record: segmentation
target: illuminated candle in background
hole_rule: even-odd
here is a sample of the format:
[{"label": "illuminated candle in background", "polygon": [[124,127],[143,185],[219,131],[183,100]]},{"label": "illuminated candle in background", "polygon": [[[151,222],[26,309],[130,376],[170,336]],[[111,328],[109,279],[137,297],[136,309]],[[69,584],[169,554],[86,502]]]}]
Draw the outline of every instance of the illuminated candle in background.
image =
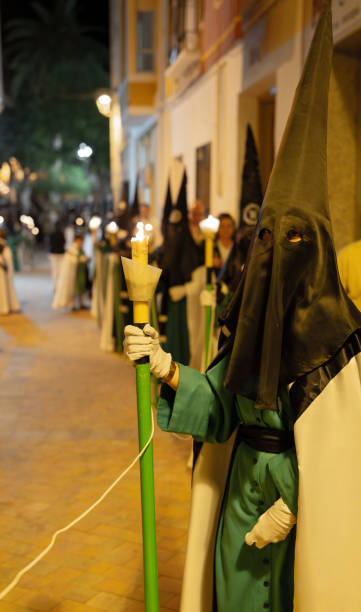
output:
[{"label": "illuminated candle in background", "polygon": [[94,215],[90,220],[88,226],[91,233],[93,242],[96,242],[96,235],[99,228],[101,224],[101,217],[97,215]]},{"label": "illuminated candle in background", "polygon": [[145,233],[148,238],[148,246],[149,252],[152,252],[153,241],[152,240],[153,229],[153,225],[149,223],[146,223],[144,227]]},{"label": "illuminated candle in background", "polygon": [[116,222],[112,221],[107,224],[105,228],[105,232],[110,235],[109,236],[111,245],[114,246],[116,242],[116,237],[119,230],[119,228]]},{"label": "illuminated candle in background", "polygon": [[219,228],[220,221],[211,215],[210,215],[205,219],[198,224],[205,238],[205,262],[206,268],[213,268],[213,254],[214,240]]},{"label": "illuminated candle in background", "polygon": [[[219,228],[220,221],[211,215],[209,215],[206,219],[202,220],[199,224],[200,229],[205,238],[205,255],[206,277],[206,287],[207,291],[212,292],[213,288],[212,280],[213,260],[214,240]],[[205,342],[204,365],[204,370],[208,366],[210,355],[210,349],[212,333],[212,318],[213,320],[212,306],[207,305],[205,308],[205,314],[206,318],[205,323]]]}]

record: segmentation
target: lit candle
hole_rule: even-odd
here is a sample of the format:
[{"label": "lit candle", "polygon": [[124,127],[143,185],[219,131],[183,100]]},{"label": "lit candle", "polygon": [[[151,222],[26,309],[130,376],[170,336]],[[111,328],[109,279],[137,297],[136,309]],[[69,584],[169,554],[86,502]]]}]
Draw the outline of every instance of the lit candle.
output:
[{"label": "lit candle", "polygon": [[109,239],[112,246],[115,246],[116,240],[116,236],[119,230],[119,228],[116,222],[112,221],[107,224],[105,228],[105,232],[109,235]]},{"label": "lit candle", "polygon": [[206,219],[202,220],[199,224],[201,231],[205,237],[205,264],[207,268],[213,268],[213,245],[216,234],[218,232],[220,221],[211,215],[209,215]]},{"label": "lit candle", "polygon": [[[220,221],[211,215],[208,216],[208,217],[200,222],[199,226],[205,238],[205,255],[206,277],[206,288],[210,293],[213,289],[212,280],[213,258],[214,239],[219,228]],[[212,332],[212,306],[205,306],[205,341],[204,364],[204,370],[208,366],[210,351]]]},{"label": "lit candle", "polygon": [[132,258],[133,260],[146,265],[148,264],[148,242],[149,238],[144,231],[144,224],[141,222],[137,222],[137,228],[138,230],[135,236],[131,240]]},{"label": "lit candle", "polygon": [[101,224],[101,217],[97,215],[94,215],[90,220],[88,226],[91,232],[93,242],[95,243],[96,242],[96,238],[97,232]]},{"label": "lit candle", "polygon": [[[135,236],[131,240],[132,260],[145,265],[146,267],[148,264],[148,237],[144,232],[144,224],[138,221],[137,226],[138,231]],[[133,317],[134,323],[138,324],[147,323],[149,320],[149,305],[147,301],[133,301]]]}]

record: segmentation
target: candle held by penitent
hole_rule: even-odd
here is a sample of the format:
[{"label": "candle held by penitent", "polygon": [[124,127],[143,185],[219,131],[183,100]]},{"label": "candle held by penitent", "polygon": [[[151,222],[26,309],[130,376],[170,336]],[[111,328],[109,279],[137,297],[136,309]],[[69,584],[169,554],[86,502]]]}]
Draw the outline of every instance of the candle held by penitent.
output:
[{"label": "candle held by penitent", "polygon": [[[145,265],[148,265],[148,236],[145,235],[144,230],[144,226],[142,222],[138,222],[137,227],[138,230],[135,236],[131,240],[132,260]],[[148,302],[135,302],[133,304],[133,317],[134,323],[139,324],[147,323],[149,320],[149,307]]]}]

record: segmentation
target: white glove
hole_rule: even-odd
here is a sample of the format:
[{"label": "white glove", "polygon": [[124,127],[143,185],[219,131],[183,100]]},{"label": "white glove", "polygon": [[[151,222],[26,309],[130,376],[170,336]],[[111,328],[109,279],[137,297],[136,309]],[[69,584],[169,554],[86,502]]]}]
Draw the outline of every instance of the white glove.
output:
[{"label": "white glove", "polygon": [[171,298],[172,301],[177,302],[184,298],[186,295],[186,285],[178,285],[169,288],[169,294]]},{"label": "white glove", "polygon": [[169,373],[172,358],[170,353],[166,353],[160,346],[158,333],[151,325],[147,324],[141,329],[132,325],[127,325],[124,329],[125,340],[124,341],[124,351],[126,356],[133,361],[137,360],[145,356],[149,356],[151,373],[158,378],[163,378]]},{"label": "white glove", "polygon": [[202,307],[209,306],[215,308],[216,304],[216,294],[215,290],[212,289],[211,291],[205,290],[201,291],[200,296],[200,303]]},{"label": "white glove", "polygon": [[246,534],[245,539],[246,544],[250,546],[254,544],[260,549],[271,543],[276,543],[284,540],[287,536],[296,522],[296,518],[285,503],[280,497],[270,508],[261,515],[252,530]]},{"label": "white glove", "polygon": [[227,285],[222,281],[221,280],[220,289],[221,293],[224,295],[228,295],[229,291],[229,289]]}]

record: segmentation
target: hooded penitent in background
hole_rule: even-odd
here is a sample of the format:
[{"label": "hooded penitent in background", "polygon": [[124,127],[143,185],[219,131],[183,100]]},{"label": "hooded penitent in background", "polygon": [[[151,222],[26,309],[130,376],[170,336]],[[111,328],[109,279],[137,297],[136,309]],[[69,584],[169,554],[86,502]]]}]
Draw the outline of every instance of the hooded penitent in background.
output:
[{"label": "hooded penitent in background", "polygon": [[[162,229],[164,241],[157,255],[157,261],[163,271],[159,287],[162,295],[162,305],[160,311],[160,324],[165,317],[167,323],[160,329],[165,337],[165,346],[180,362],[188,364],[197,351],[194,345],[199,334],[192,333],[195,309],[190,307],[192,299],[192,274],[203,264],[203,245],[196,244],[190,232],[187,204],[187,178],[184,164],[175,158],[170,167],[166,199],[162,222]],[[199,290],[196,297],[199,304]]]},{"label": "hooded penitent in background", "polygon": [[16,296],[13,284],[13,272],[14,270],[12,252],[3,235],[0,238],[0,315],[10,314],[12,312],[18,312],[20,308],[18,300]]},{"label": "hooded penitent in background", "polygon": [[[204,442],[225,442],[235,433],[234,445],[203,444],[194,472],[191,514],[181,607],[183,612],[229,612],[266,609],[276,612],[335,612],[360,609],[361,587],[359,579],[361,528],[359,517],[361,482],[357,475],[361,465],[359,436],[361,429],[361,314],[345,293],[339,279],[328,207],[326,147],[328,95],[333,50],[330,0],[325,1],[270,180],[240,284],[223,318],[223,346],[205,375],[183,366],[169,366],[172,377],[162,388],[158,409],[158,423],[163,430],[190,434]],[[297,517],[297,533],[291,528]],[[293,560],[295,539],[295,567],[293,575]],[[157,350],[157,364],[162,360]]]},{"label": "hooded penitent in background", "polygon": [[251,126],[248,124],[247,129],[246,146],[244,163],[242,175],[242,182],[240,204],[240,214],[239,225],[234,244],[226,261],[217,276],[218,293],[217,300],[219,306],[224,300],[224,296],[228,294],[227,302],[237,287],[244,267],[249,247],[251,243],[257,222],[259,213],[263,198],[262,186],[260,177],[258,155],[256,146]]},{"label": "hooded penitent in background", "polygon": [[120,228],[116,234],[107,233],[107,228],[105,228],[105,234],[108,244],[108,249],[104,256],[105,261],[104,278],[104,303],[100,326],[101,327],[100,348],[105,351],[109,352],[116,351],[121,353],[123,349],[124,331],[124,326],[132,321],[132,308],[128,294],[122,266],[121,265],[121,256],[130,257],[130,244],[127,230]]},{"label": "hooded penitent in background", "polygon": [[87,307],[84,300],[89,293],[90,285],[88,271],[88,259],[83,250],[83,234],[75,235],[73,244],[66,252],[63,259],[58,282],[55,293],[52,305],[52,309],[69,308],[74,310]]}]

